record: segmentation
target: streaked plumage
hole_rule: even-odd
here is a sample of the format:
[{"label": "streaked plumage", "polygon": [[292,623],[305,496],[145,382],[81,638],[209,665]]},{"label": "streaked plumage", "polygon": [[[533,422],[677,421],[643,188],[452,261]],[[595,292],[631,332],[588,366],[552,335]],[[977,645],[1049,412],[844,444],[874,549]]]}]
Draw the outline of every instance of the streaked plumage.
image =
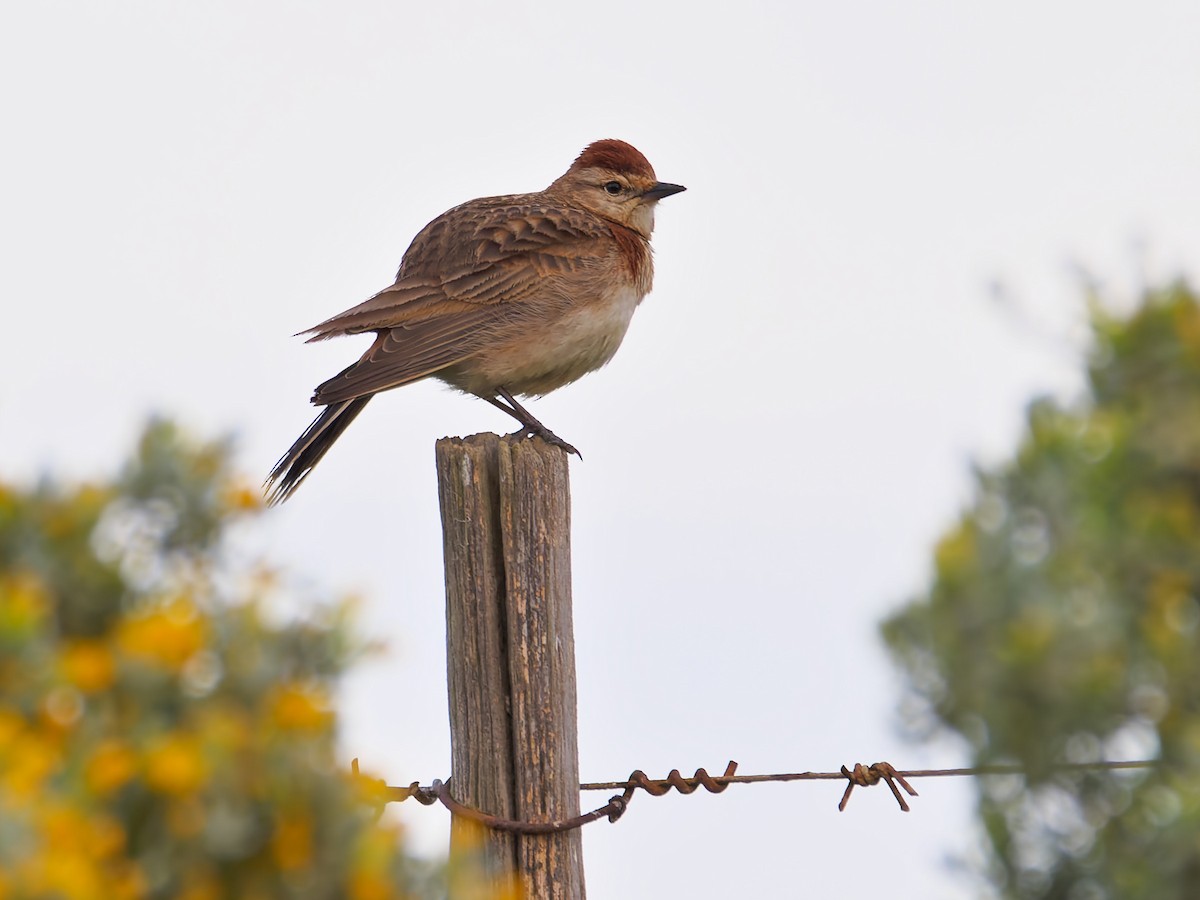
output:
[{"label": "streaked plumage", "polygon": [[563,175],[542,192],[476,199],[449,210],[422,229],[404,255],[394,284],[362,303],[308,330],[310,342],[347,334],[375,332],[376,340],[357,362],[317,387],[311,402],[326,408],[269,473],[267,493],[272,504],[287,499],[374,394],[432,376],[505,410],[522,424],[521,433],[537,435],[571,452],[578,452],[535,420],[513,397],[546,394],[607,363],[617,350],[636,306],[651,288],[653,268],[649,241],[656,201],[684,188],[660,182],[643,154],[623,141],[603,140],[588,146]]}]

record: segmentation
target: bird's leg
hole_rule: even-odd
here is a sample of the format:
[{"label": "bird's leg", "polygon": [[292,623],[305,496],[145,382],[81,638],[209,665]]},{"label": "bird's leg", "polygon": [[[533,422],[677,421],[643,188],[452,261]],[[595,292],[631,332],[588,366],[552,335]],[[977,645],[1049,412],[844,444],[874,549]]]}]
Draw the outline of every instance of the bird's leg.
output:
[{"label": "bird's leg", "polygon": [[509,391],[502,387],[497,389],[497,393],[506,403],[495,397],[484,397],[488,402],[512,416],[523,425],[512,436],[538,436],[550,444],[582,458],[578,450],[572,445],[559,437],[539,421],[520,404],[516,400]]}]

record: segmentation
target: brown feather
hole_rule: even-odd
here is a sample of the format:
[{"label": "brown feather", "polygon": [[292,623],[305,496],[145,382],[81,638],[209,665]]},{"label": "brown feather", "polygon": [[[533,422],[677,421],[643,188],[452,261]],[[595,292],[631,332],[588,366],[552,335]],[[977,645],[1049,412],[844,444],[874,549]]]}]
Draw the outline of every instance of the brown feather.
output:
[{"label": "brown feather", "polygon": [[307,330],[310,341],[411,323],[445,314],[447,302],[466,304],[521,303],[546,275],[572,272],[583,259],[595,257],[597,240],[609,237],[609,223],[584,210],[564,208],[533,200],[541,195],[514,195],[476,200],[448,211],[420,232],[408,250],[399,269],[396,283],[365,301]]},{"label": "brown feather", "polygon": [[609,228],[619,248],[620,254],[635,285],[639,286],[644,294],[649,292],[653,277],[653,262],[649,242],[636,232],[612,222]]},{"label": "brown feather", "polygon": [[314,404],[332,404],[412,383],[471,356],[486,339],[489,323],[493,328],[503,319],[503,312],[484,307],[407,326],[395,327],[379,333],[375,341],[359,361],[317,387],[312,399]]},{"label": "brown feather", "polygon": [[267,503],[272,506],[282,503],[291,496],[333,444],[370,400],[369,395],[347,402],[326,407],[274,466],[267,479]]},{"label": "brown feather", "polygon": [[652,166],[643,154],[631,145],[621,140],[605,139],[594,142],[584,149],[571,167],[572,171],[587,168],[603,168],[619,173],[641,177],[654,181],[656,176]]}]

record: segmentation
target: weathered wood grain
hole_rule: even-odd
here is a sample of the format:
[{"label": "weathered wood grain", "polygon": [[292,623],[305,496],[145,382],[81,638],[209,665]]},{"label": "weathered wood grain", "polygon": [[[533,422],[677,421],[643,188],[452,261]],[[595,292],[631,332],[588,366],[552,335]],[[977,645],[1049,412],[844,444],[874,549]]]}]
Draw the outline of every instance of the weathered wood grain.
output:
[{"label": "weathered wood grain", "polygon": [[[540,441],[483,435],[439,440],[436,449],[446,571],[448,668],[452,749],[452,793],[459,802],[508,818],[538,822],[569,818],[579,813],[576,687],[571,599],[570,504],[567,454]],[[549,835],[507,835],[489,831],[485,850],[492,870],[514,872],[524,897],[581,900],[585,895],[580,831]],[[473,840],[457,821],[452,832],[452,844]]]}]

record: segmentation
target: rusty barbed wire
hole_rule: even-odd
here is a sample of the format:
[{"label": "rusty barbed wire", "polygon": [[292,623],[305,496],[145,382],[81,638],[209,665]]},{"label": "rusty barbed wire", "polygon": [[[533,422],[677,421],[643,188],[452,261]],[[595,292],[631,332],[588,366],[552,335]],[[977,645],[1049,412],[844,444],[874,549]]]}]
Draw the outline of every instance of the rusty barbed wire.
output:
[{"label": "rusty barbed wire", "polygon": [[[698,768],[691,778],[684,778],[678,769],[672,769],[665,779],[652,780],[640,769],[633,772],[625,782],[612,784],[613,788],[623,787],[630,796],[635,789],[641,789],[654,796],[661,796],[667,793],[673,788],[682,794],[691,794],[699,787],[704,787],[709,793],[721,793],[732,783],[736,782],[736,772],[738,764],[731,759],[727,764],[724,774],[715,778],[709,775],[705,768]],[[581,791],[610,788],[588,785],[581,785]]]},{"label": "rusty barbed wire", "polygon": [[[408,787],[383,784],[384,802],[402,802],[410,797],[427,806],[439,802],[454,814],[470,819],[498,831],[532,834],[556,833],[574,829],[605,817],[614,823],[623,815],[636,791],[641,790],[653,796],[663,796],[673,789],[682,794],[691,794],[701,787],[713,794],[722,793],[731,784],[777,783],[795,781],[846,780],[847,784],[837,809],[844,811],[854,788],[874,786],[882,781],[888,785],[901,810],[908,813],[910,809],[899,788],[912,797],[920,796],[907,780],[918,778],[1028,774],[1027,770],[1015,764],[999,764],[958,768],[898,770],[888,762],[877,762],[867,766],[857,762],[852,768],[843,765],[837,772],[804,772],[748,775],[736,775],[738,764],[731,759],[722,775],[710,776],[705,768],[698,768],[691,777],[684,777],[678,769],[672,769],[664,779],[651,779],[641,770],[636,770],[624,781],[585,783],[580,785],[580,791],[623,790],[602,806],[570,819],[540,822],[509,819],[474,809],[454,799],[450,792],[450,781],[435,780],[427,787],[413,781]],[[1051,766],[1050,771],[1108,771],[1153,768],[1161,764],[1154,760],[1064,763]],[[358,761],[354,759],[351,766],[354,775],[361,778]]]},{"label": "rusty barbed wire", "polygon": [[913,797],[919,796],[917,791],[910,786],[903,776],[899,773],[888,762],[879,762],[868,766],[856,763],[852,771],[844,765],[840,768],[840,773],[849,780],[838,809],[843,812],[855,786],[870,787],[883,780],[887,783],[903,812],[909,812],[910,808],[897,787],[896,781]]},{"label": "rusty barbed wire", "polygon": [[534,822],[509,819],[486,813],[460,803],[451,796],[448,784],[435,779],[431,788],[436,792],[437,797],[453,814],[463,816],[495,830],[527,834],[542,834],[557,833],[574,829],[602,818],[608,818],[611,823],[617,821],[628,806],[628,795],[615,795],[602,807],[569,819],[546,822]]}]

